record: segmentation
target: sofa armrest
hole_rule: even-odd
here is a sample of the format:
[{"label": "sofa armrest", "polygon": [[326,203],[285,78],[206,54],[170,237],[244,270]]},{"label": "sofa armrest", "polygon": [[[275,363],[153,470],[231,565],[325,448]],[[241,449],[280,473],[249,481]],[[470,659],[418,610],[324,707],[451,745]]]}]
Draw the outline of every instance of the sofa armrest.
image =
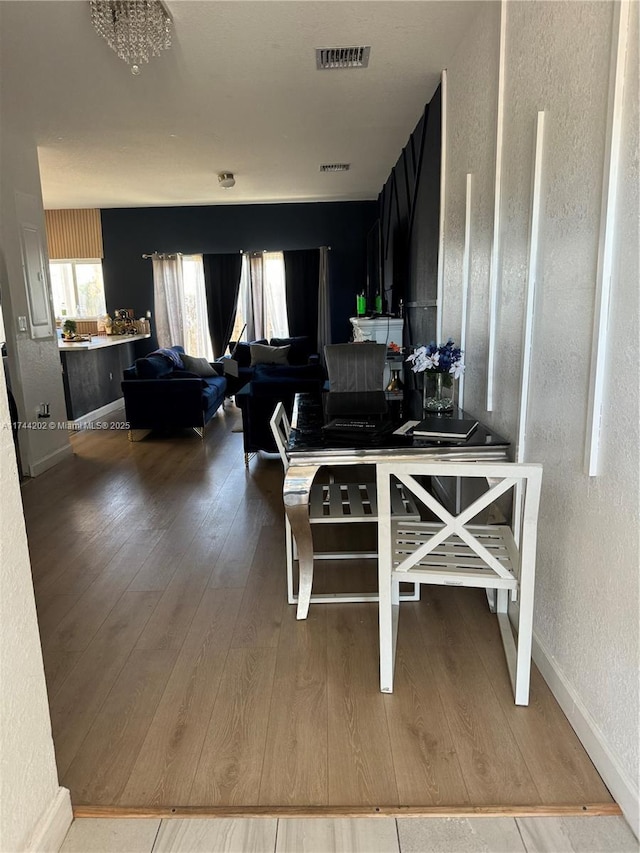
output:
[{"label": "sofa armrest", "polygon": [[212,365],[219,373],[221,375],[230,376],[236,378],[239,376],[239,367],[238,362],[229,355],[225,355],[216,360]]},{"label": "sofa armrest", "polygon": [[203,381],[199,378],[150,379],[122,380],[121,385],[124,397],[127,420],[133,429],[165,427],[177,427],[202,426],[204,413],[203,400]]}]

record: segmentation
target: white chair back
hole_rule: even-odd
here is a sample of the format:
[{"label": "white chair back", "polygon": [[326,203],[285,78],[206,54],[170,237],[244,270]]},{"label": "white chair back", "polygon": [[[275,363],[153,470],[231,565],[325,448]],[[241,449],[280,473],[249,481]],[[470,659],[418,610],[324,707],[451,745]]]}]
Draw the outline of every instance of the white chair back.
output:
[{"label": "white chair back", "polygon": [[291,430],[290,423],[283,403],[278,401],[270,421],[270,427],[281,459],[286,473],[288,467],[288,459],[286,449]]},{"label": "white chair back", "polygon": [[[533,615],[537,524],[540,496],[542,469],[541,465],[500,462],[416,461],[378,463],[377,467],[381,691],[392,692],[400,582],[455,586],[479,587],[495,591],[497,613],[517,704],[528,704]],[[437,479],[447,477],[481,479],[487,483],[486,491],[467,507],[455,514],[425,487],[425,478]],[[511,491],[514,497],[519,488],[523,493],[522,512],[513,527],[507,523],[497,524],[478,523],[478,516]],[[391,497],[398,483],[423,507],[422,518],[432,514],[436,519],[413,522],[392,515]],[[509,595],[512,601],[519,600],[517,650],[511,630],[508,613]]]}]

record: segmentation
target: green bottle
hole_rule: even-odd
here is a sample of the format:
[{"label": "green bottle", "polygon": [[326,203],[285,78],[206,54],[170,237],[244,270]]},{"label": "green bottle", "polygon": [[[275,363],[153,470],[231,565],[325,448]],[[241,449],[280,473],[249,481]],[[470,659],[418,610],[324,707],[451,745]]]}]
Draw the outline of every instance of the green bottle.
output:
[{"label": "green bottle", "polygon": [[375,297],[375,313],[377,314],[381,314],[382,312],[382,298],[379,292],[378,292]]},{"label": "green bottle", "polygon": [[361,294],[357,295],[357,316],[363,316],[366,312],[366,298],[363,290]]}]

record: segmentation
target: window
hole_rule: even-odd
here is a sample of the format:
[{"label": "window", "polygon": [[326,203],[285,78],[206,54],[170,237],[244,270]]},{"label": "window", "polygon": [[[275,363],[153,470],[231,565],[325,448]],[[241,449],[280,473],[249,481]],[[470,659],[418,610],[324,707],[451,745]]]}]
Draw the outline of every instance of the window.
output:
[{"label": "window", "polygon": [[184,298],[183,306],[184,346],[187,354],[205,358],[209,361],[213,361],[213,354],[208,325],[206,298],[202,255],[185,255],[182,259]]},{"label": "window", "polygon": [[157,339],[160,346],[183,345],[187,354],[213,360],[211,343],[209,334],[203,264],[202,255],[172,254],[153,254],[154,303]]},{"label": "window", "polygon": [[102,262],[98,259],[81,260],[62,260],[50,261],[50,275],[52,288],[55,317],[98,317],[106,314],[106,307],[102,269]]},{"label": "window", "polygon": [[262,252],[243,255],[241,276],[236,314],[231,340],[237,342],[246,322],[247,328],[242,337],[246,340],[277,337],[283,338],[289,335],[286,300],[284,256],[282,252]]}]

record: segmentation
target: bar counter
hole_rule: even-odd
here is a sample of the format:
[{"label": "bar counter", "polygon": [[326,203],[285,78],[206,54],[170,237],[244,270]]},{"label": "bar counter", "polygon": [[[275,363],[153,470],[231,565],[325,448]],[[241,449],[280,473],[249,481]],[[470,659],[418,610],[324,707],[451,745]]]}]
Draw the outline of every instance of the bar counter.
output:
[{"label": "bar counter", "polygon": [[124,344],[150,338],[151,334],[136,334],[132,335],[113,335],[109,336],[103,335],[97,335],[91,336],[91,341],[73,342],[68,342],[61,339],[58,342],[59,350],[64,352],[80,350],[92,350]]},{"label": "bar counter", "polygon": [[122,400],[121,382],[123,370],[135,362],[135,343],[150,338],[149,334],[93,336],[91,340],[77,343],[58,341],[63,373],[63,383],[68,420],[77,420],[91,414],[104,414],[106,410],[115,409]]}]

